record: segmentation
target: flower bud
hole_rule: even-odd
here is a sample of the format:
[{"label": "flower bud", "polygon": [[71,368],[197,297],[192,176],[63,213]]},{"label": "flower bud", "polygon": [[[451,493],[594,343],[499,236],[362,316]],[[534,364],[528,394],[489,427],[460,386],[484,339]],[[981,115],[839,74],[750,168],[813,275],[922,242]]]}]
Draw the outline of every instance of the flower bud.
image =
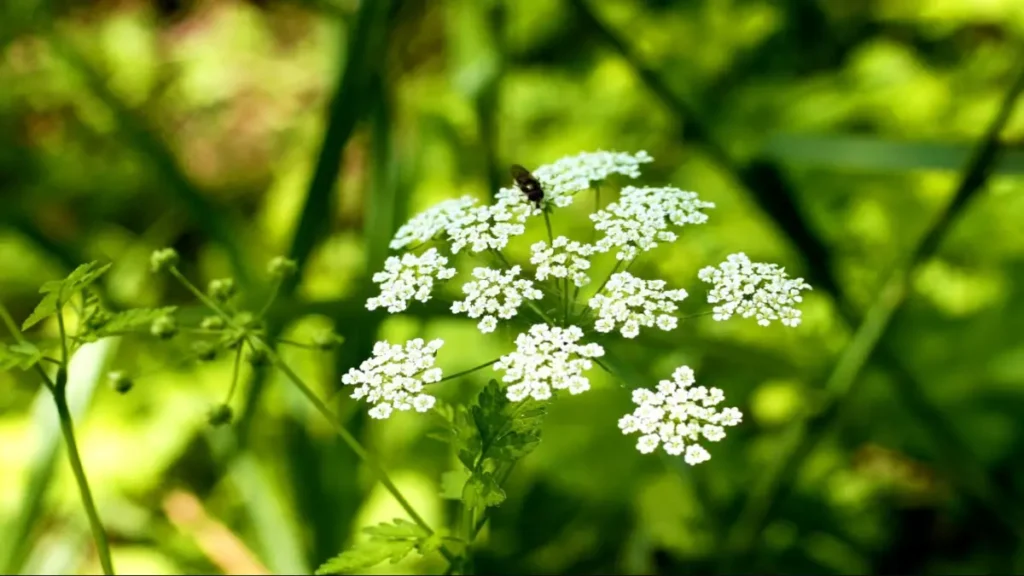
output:
[{"label": "flower bud", "polygon": [[270,276],[275,279],[282,280],[291,276],[297,272],[297,263],[293,260],[278,256],[268,262],[267,270]]},{"label": "flower bud", "polygon": [[231,407],[226,404],[219,404],[210,409],[207,415],[207,420],[210,425],[215,426],[221,426],[231,422],[233,414]]},{"label": "flower bud", "polygon": [[193,352],[200,361],[208,361],[213,360],[216,356],[217,350],[207,342],[203,341],[197,341],[192,344],[192,348]]},{"label": "flower bud", "polygon": [[225,325],[224,321],[221,317],[217,316],[206,316],[201,322],[200,327],[205,330],[219,330],[223,329]]},{"label": "flower bud", "polygon": [[172,248],[162,248],[154,251],[151,255],[151,268],[154,273],[165,271],[177,265],[179,261],[179,254]]},{"label": "flower bud", "polygon": [[213,299],[220,303],[228,301],[236,292],[236,287],[233,279],[229,278],[211,280],[208,288],[208,292]]},{"label": "flower bud", "polygon": [[150,330],[152,335],[165,340],[171,338],[176,335],[178,329],[175,318],[173,316],[165,315],[154,320],[151,325]]},{"label": "flower bud", "polygon": [[124,394],[131,390],[134,384],[133,380],[123,371],[113,371],[108,374],[108,380],[112,389],[121,394]]}]

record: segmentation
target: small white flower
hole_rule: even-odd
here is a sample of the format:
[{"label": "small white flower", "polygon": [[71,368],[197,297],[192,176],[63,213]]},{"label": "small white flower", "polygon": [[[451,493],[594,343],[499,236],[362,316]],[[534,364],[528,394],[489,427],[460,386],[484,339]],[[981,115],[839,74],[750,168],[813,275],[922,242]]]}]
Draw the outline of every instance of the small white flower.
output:
[{"label": "small white flower", "polygon": [[586,272],[590,269],[591,263],[587,258],[595,252],[595,246],[570,240],[564,236],[559,236],[553,240],[552,244],[549,248],[546,242],[540,241],[532,245],[531,263],[537,265],[536,274],[537,280],[544,280],[549,277],[560,278],[570,278],[576,287],[582,287],[589,283],[590,279]]},{"label": "small white flower", "polygon": [[372,356],[359,366],[348,371],[342,378],[342,384],[356,387],[350,397],[357,399],[364,399],[374,406],[368,411],[371,418],[386,419],[395,411],[408,411],[427,412],[434,406],[436,398],[423,392],[424,385],[437,382],[442,378],[441,369],[434,367],[436,353],[444,343],[439,339],[426,343],[421,339],[417,338],[407,342],[404,346],[382,341],[375,343]]},{"label": "small white flower", "polygon": [[546,324],[536,324],[526,333],[520,334],[516,340],[516,351],[501,357],[495,365],[496,370],[506,371],[502,381],[509,383],[506,393],[510,401],[517,402],[529,397],[543,401],[551,397],[553,390],[567,390],[574,395],[590,389],[589,381],[582,373],[593,366],[590,358],[601,357],[605,352],[600,345],[593,343],[582,345],[577,343],[583,336],[583,331],[575,326],[563,327],[553,327]]},{"label": "small white flower", "polygon": [[549,203],[557,207],[564,207],[570,205],[576,192],[589,188],[592,183],[600,181],[613,174],[619,174],[636,179],[640,174],[639,168],[640,164],[654,161],[644,150],[634,154],[619,152],[597,151],[580,153],[576,155],[564,157],[552,163],[538,167],[532,173],[541,183],[544,194],[543,203]]},{"label": "small white flower", "polygon": [[414,243],[420,243],[428,241],[443,231],[455,221],[459,219],[478,201],[468,195],[457,199],[450,199],[441,202],[415,216],[399,229],[390,244],[390,248],[394,250],[401,249]]},{"label": "small white flower", "polygon": [[714,319],[720,321],[728,319],[735,314],[745,318],[755,317],[759,325],[768,326],[774,319],[786,326],[795,327],[801,323],[801,312],[793,307],[802,301],[801,291],[812,289],[802,278],[790,279],[784,269],[774,264],[752,262],[743,252],[728,256],[727,260],[717,267],[709,266],[697,273],[700,280],[713,285],[708,295],[708,302],[713,305]]},{"label": "small white flower", "polygon": [[597,248],[603,252],[617,248],[616,258],[620,260],[631,260],[641,252],[652,250],[661,242],[674,242],[678,237],[670,227],[705,223],[709,217],[700,210],[714,208],[713,203],[700,200],[697,194],[671,187],[659,188],[639,188],[630,186],[623,189],[620,200],[589,216],[597,229],[605,234],[597,243]]},{"label": "small white flower", "polygon": [[366,306],[371,311],[383,306],[391,313],[401,312],[408,307],[409,300],[414,299],[423,303],[430,299],[434,281],[450,279],[455,275],[455,269],[446,267],[448,259],[438,253],[437,248],[430,248],[419,256],[408,252],[400,257],[396,256],[389,257],[385,262],[383,271],[374,274],[371,280],[380,285],[381,294],[368,299]]},{"label": "small white flower", "polygon": [[506,188],[498,192],[493,205],[468,208],[457,217],[452,220],[445,230],[452,244],[452,252],[457,253],[468,247],[471,252],[477,253],[489,250],[502,250],[508,243],[510,238],[521,235],[525,232],[525,222],[531,215],[539,214],[540,210],[530,203],[522,193],[516,189]]},{"label": "small white flower", "polygon": [[482,318],[478,325],[481,332],[486,333],[494,331],[498,318],[507,320],[515,316],[525,299],[536,300],[543,298],[543,294],[533,286],[533,282],[527,279],[519,279],[520,266],[513,266],[510,270],[504,271],[481,267],[475,268],[472,274],[476,280],[465,283],[462,289],[466,295],[465,300],[454,302],[451,308],[453,313],[465,313],[471,318]]},{"label": "small white flower", "polygon": [[678,310],[676,303],[688,297],[685,290],[665,290],[666,283],[662,280],[645,281],[627,272],[619,272],[611,276],[604,289],[605,294],[598,294],[590,299],[589,306],[597,311],[598,316],[594,328],[600,332],[610,332],[618,326],[622,335],[627,338],[634,338],[638,335],[640,327],[657,327],[666,331],[674,329],[678,321],[672,314]]},{"label": "small white flower", "polygon": [[706,441],[716,442],[725,438],[725,427],[738,425],[742,420],[742,415],[737,408],[726,408],[720,411],[714,408],[724,400],[724,394],[718,388],[693,387],[695,380],[693,370],[686,366],[681,366],[674,371],[671,380],[663,380],[658,383],[656,391],[641,388],[633,391],[633,401],[637,406],[633,413],[622,417],[617,424],[624,434],[641,433],[636,448],[643,454],[653,453],[660,444],[667,454],[676,456],[685,454],[684,461],[692,466],[710,459],[710,454],[698,443],[702,436]]}]

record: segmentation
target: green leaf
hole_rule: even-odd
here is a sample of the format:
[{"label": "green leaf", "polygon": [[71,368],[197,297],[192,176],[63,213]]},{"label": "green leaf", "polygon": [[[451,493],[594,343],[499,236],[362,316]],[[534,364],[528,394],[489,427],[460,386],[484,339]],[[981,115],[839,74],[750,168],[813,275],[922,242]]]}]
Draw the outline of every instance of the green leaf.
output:
[{"label": "green leaf", "polygon": [[542,404],[533,400],[526,400],[520,403],[511,403],[496,380],[492,380],[479,394],[477,404],[472,408],[473,420],[478,430],[484,450],[484,459],[511,463],[530,453],[540,443],[541,427],[546,410]]},{"label": "green leaf", "polygon": [[4,370],[8,370],[16,367],[25,370],[29,369],[41,360],[42,354],[36,346],[28,342],[21,342],[9,345],[5,344],[0,344],[0,369]]},{"label": "green leaf", "polygon": [[415,549],[424,550],[424,546],[429,547],[427,541],[430,535],[427,530],[416,524],[403,519],[396,519],[389,523],[384,523],[365,528],[362,531],[370,535],[370,540],[356,544],[350,549],[329,560],[317,569],[316,574],[333,574],[349,572],[370,567],[389,559],[393,563],[397,563]]},{"label": "green leaf", "polygon": [[136,308],[113,314],[104,324],[91,332],[95,336],[99,337],[113,335],[118,333],[142,329],[148,329],[152,322],[158,318],[171,315],[176,312],[177,307],[151,308]]},{"label": "green leaf", "polygon": [[470,478],[470,474],[466,468],[460,468],[443,473],[441,477],[441,497],[445,499],[454,500],[461,500],[466,482]]},{"label": "green leaf", "polygon": [[505,493],[491,473],[485,472],[473,474],[465,486],[462,498],[466,506],[470,508],[479,508],[496,506],[502,503],[506,497]]},{"label": "green leaf", "polygon": [[77,293],[85,289],[103,275],[110,268],[111,264],[102,265],[95,261],[79,266],[63,280],[46,282],[38,291],[45,296],[22,326],[24,331],[49,316],[57,313],[59,308],[65,304]]},{"label": "green leaf", "polygon": [[438,551],[444,545],[444,540],[440,534],[435,533],[422,541],[419,545],[419,550],[421,554],[426,554]]},{"label": "green leaf", "polygon": [[428,537],[430,535],[428,531],[416,524],[407,520],[397,518],[391,523],[384,523],[369,527],[364,528],[362,531],[368,534],[374,539],[385,540],[404,540],[411,539],[416,540]]},{"label": "green leaf", "polygon": [[316,570],[315,574],[319,575],[330,574],[342,574],[371,567],[390,559],[392,564],[396,563],[401,560],[416,548],[417,541],[401,540],[372,540],[367,542],[359,543],[352,548],[327,561]]}]

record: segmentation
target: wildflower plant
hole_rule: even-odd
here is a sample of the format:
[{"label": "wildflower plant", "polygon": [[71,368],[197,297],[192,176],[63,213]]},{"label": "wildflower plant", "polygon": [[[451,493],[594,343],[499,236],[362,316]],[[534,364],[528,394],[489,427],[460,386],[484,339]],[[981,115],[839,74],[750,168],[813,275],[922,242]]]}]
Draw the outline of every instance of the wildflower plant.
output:
[{"label": "wildflower plant", "polygon": [[[533,171],[545,194],[536,204],[514,187],[499,189],[492,204],[484,205],[468,197],[446,200],[411,219],[396,235],[390,247],[406,252],[392,256],[375,278],[381,293],[368,299],[367,308],[401,312],[412,299],[423,302],[438,295],[440,284],[459,281],[465,298],[451,304],[451,312],[479,320],[477,327],[482,334],[494,333],[501,323],[518,332],[505,355],[465,372],[443,378],[433,367],[420,372],[426,391],[466,373],[490,368],[497,372],[472,406],[452,406],[436,400],[433,411],[442,417],[442,430],[437,437],[452,444],[461,466],[444,475],[444,496],[461,501],[463,511],[455,541],[461,550],[451,568],[465,571],[470,556],[466,552],[487,520],[488,510],[504,501],[502,485],[518,459],[528,454],[539,441],[546,403],[589,391],[589,374],[596,368],[607,370],[605,344],[613,333],[627,339],[639,338],[643,330],[675,331],[682,319],[703,313],[683,315],[680,308],[690,293],[661,279],[640,277],[628,271],[639,257],[663,244],[675,242],[684,228],[705,223],[714,204],[691,192],[672,187],[624,186],[615,201],[601,206],[600,185],[613,174],[637,179],[642,165],[653,160],[647,154],[599,151],[564,158]],[[637,449],[647,455],[659,449],[693,466],[711,458],[706,444],[724,440],[727,428],[742,423],[742,413],[735,407],[719,408],[726,398],[721,388],[696,386],[693,369],[682,365],[652,388],[640,386],[631,393],[636,408],[618,422],[623,434],[639,434]],[[801,279],[790,279],[778,265],[751,262],[744,253],[730,255],[722,264],[701,270],[698,279],[712,285],[706,297],[714,319],[753,318],[763,327],[776,320],[789,328],[799,325],[801,292],[811,288]],[[554,235],[551,221],[584,194],[593,195],[590,241]],[[529,263],[513,262],[505,249],[531,226],[545,226],[548,239],[531,244]],[[380,409],[377,397],[368,397],[363,367],[344,376],[345,384],[359,384],[351,398],[368,401],[373,418],[384,418],[393,412]],[[344,571],[368,566],[360,547],[345,552],[321,568],[323,572]],[[468,280],[458,280],[453,271],[457,257],[476,264]],[[596,273],[594,257],[605,253],[615,256],[612,269]],[[412,369],[399,363],[389,367],[388,375],[408,374]],[[604,278],[594,291],[585,290],[595,279]],[[400,395],[401,385],[391,386]]]},{"label": "wildflower plant", "polygon": [[[705,223],[714,204],[675,187],[624,186],[614,200],[602,206],[601,193],[610,177],[639,178],[641,166],[652,161],[648,154],[598,151],[563,158],[533,171],[545,194],[536,204],[514,187],[500,189],[489,205],[467,196],[446,200],[407,221],[388,244],[394,252],[372,278],[379,291],[365,302],[367,309],[398,313],[439,296],[442,284],[453,283],[459,299],[447,303],[453,315],[473,319],[482,335],[508,339],[505,353],[462,372],[446,375],[437,364],[448,351],[441,340],[377,341],[370,356],[344,374],[340,386],[376,420],[433,415],[440,423],[431,436],[449,444],[459,464],[441,478],[442,496],[460,502],[461,514],[451,531],[430,527],[397,488],[376,459],[338,421],[326,405],[275,350],[287,344],[322,351],[341,344],[340,336],[327,332],[307,344],[269,337],[263,323],[283,281],[298,271],[295,261],[276,257],[268,263],[269,296],[254,308],[232,278],[215,279],[202,291],[179,270],[179,255],[170,248],[154,251],[150,261],[153,273],[169,275],[194,296],[206,316],[185,322],[174,307],[109,311],[94,286],[110,266],[93,262],[77,268],[66,279],[43,284],[41,302],[20,328],[1,305],[0,316],[16,340],[0,346],[0,369],[34,370],[54,397],[70,459],[104,572],[114,574],[105,534],[77,450],[66,394],[68,360],[77,346],[105,337],[132,335],[164,342],[187,340],[193,361],[206,362],[221,356],[232,357],[234,370],[224,401],[212,404],[206,417],[212,426],[229,424],[233,418],[232,401],[243,362],[279,371],[333,427],[336,434],[364,461],[410,517],[364,529],[369,537],[321,565],[317,573],[344,573],[403,558],[414,551],[444,556],[452,574],[472,571],[472,546],[493,509],[505,500],[503,486],[518,461],[539,445],[547,405],[589,392],[593,370],[603,370],[615,377],[614,340],[641,338],[651,330],[673,332],[685,318],[707,314],[720,322],[738,316],[766,327],[776,321],[787,327],[799,326],[801,293],[811,287],[775,264],[753,262],[742,252],[699,271],[698,280],[710,285],[706,298],[711,311],[682,313],[692,300],[686,289],[630,270],[639,258],[660,245],[675,242],[686,227]],[[637,435],[636,449],[645,455],[661,451],[692,466],[711,459],[710,444],[724,440],[727,429],[743,422],[739,409],[726,406],[722,389],[697,385],[693,369],[679,365],[669,378],[651,384],[627,382],[635,407],[617,422],[622,434]],[[469,406],[441,401],[437,393],[447,382],[488,368],[496,373]],[[585,239],[553,234],[552,220],[569,214],[564,209],[583,197],[591,196],[590,232]],[[60,337],[56,343],[31,343],[22,332],[50,317],[56,317]],[[547,239],[530,244],[527,262],[515,262],[506,248],[532,228],[546,231]],[[129,393],[139,382],[124,370],[110,373],[110,386],[120,394]],[[598,269],[597,256],[610,254],[611,269]],[[470,263],[468,277],[458,276],[458,260]]]}]

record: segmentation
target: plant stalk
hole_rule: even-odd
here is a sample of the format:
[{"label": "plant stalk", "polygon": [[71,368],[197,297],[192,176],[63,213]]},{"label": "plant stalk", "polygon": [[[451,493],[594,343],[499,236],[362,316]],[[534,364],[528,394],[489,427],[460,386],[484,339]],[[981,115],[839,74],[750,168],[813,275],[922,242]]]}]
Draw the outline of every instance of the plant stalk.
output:
[{"label": "plant stalk", "polygon": [[92,534],[102,569],[104,574],[110,576],[115,574],[110,552],[109,542],[98,513],[78,450],[72,419],[66,396],[67,372],[62,366],[58,371],[56,384],[52,389],[53,395],[57,410],[61,429],[66,445],[69,460],[80,494],[83,507],[88,517]]}]

